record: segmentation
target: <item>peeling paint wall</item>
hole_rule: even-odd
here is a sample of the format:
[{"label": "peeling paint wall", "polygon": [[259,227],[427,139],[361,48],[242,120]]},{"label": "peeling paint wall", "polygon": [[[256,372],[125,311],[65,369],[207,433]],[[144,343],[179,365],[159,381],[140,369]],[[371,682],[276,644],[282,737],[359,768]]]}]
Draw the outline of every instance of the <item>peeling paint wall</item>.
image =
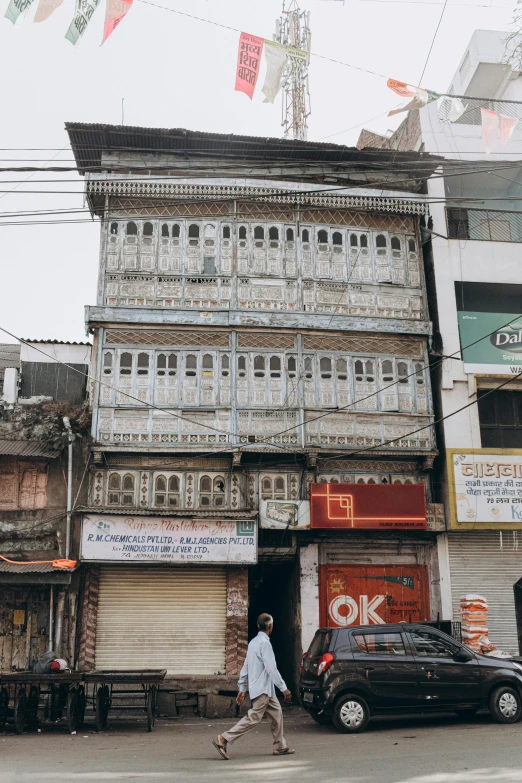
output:
[{"label": "peeling paint wall", "polygon": [[311,544],[306,547],[300,548],[300,562],[301,602],[301,623],[302,645],[303,652],[307,650],[319,625],[319,549],[317,544]]}]

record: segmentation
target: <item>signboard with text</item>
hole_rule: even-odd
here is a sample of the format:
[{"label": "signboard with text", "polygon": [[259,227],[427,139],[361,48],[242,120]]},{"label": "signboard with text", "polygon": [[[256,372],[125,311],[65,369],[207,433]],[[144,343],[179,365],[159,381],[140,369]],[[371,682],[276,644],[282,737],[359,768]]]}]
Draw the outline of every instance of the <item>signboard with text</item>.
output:
[{"label": "signboard with text", "polygon": [[332,484],[311,484],[310,491],[311,528],[366,529],[427,529],[425,488],[423,484]]},{"label": "signboard with text", "polygon": [[448,453],[448,477],[450,490],[451,518],[450,524],[452,528],[505,529],[522,528],[522,450],[502,449],[488,449],[462,450],[450,449]]},{"label": "signboard with text", "polygon": [[515,375],[522,372],[522,316],[518,314],[473,312],[469,311],[460,311],[458,316],[464,372],[471,373]]},{"label": "signboard with text", "polygon": [[192,563],[213,564],[217,563],[248,564],[257,563],[257,536],[256,523],[252,520],[236,521],[197,520],[150,516],[119,516],[107,514],[84,514],[82,527],[80,559],[86,561],[110,562]]},{"label": "signboard with text", "polygon": [[296,501],[262,500],[260,503],[260,523],[262,528],[289,530],[301,530],[310,528],[310,502],[304,500]]}]

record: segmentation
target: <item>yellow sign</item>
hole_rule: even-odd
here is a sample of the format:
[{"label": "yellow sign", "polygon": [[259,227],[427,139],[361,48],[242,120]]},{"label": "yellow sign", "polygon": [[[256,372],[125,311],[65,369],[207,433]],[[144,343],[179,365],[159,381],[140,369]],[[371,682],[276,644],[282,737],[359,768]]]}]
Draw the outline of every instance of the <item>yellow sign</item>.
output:
[{"label": "yellow sign", "polygon": [[18,609],[13,611],[13,624],[16,625],[24,625],[25,623],[25,610],[21,609]]},{"label": "yellow sign", "polygon": [[450,528],[455,529],[499,530],[522,529],[522,449],[447,449],[447,471],[450,507]]}]

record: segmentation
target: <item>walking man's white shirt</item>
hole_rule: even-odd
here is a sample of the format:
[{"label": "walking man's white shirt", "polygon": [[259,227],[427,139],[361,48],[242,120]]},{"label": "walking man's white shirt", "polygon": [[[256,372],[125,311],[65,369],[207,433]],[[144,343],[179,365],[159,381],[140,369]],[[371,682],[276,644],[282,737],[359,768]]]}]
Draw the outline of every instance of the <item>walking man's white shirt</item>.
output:
[{"label": "walking man's white shirt", "polygon": [[236,701],[240,707],[248,690],[252,704],[251,710],[231,729],[218,737],[213,743],[223,758],[228,759],[227,745],[258,725],[265,713],[267,714],[273,738],[273,755],[289,755],[295,752],[287,746],[283,733],[283,717],[281,707],[276,695],[276,687],[282,692],[286,700],[290,701],[291,694],[277,668],[274,653],[269,637],[273,628],[273,621],[270,615],[262,614],[258,619],[259,634],[249,643],[246,658],[240,674],[238,685],[239,692]]}]

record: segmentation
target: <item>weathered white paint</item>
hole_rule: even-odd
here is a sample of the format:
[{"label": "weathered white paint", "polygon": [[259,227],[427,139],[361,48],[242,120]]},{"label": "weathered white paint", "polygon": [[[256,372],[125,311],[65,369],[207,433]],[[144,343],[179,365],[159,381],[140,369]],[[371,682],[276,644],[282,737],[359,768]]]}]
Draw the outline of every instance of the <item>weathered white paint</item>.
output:
[{"label": "weathered white paint", "polygon": [[16,403],[18,392],[18,372],[17,368],[11,367],[7,367],[4,371],[3,391],[1,399],[8,404],[12,404]]},{"label": "weathered white paint", "polygon": [[318,544],[309,544],[308,546],[300,548],[300,574],[301,610],[302,648],[303,652],[307,650],[319,625],[319,549]]},{"label": "weathered white paint", "polygon": [[21,362],[44,363],[51,363],[62,362],[70,364],[83,364],[88,365],[90,361],[91,346],[84,344],[77,345],[68,343],[62,344],[50,342],[39,342],[37,343],[27,343],[21,345]]},{"label": "weathered white paint", "polygon": [[443,620],[452,620],[453,616],[451,586],[451,579],[449,555],[448,544],[448,535],[446,533],[437,537],[437,548],[439,575],[440,581],[439,590],[441,609],[441,616]]}]

